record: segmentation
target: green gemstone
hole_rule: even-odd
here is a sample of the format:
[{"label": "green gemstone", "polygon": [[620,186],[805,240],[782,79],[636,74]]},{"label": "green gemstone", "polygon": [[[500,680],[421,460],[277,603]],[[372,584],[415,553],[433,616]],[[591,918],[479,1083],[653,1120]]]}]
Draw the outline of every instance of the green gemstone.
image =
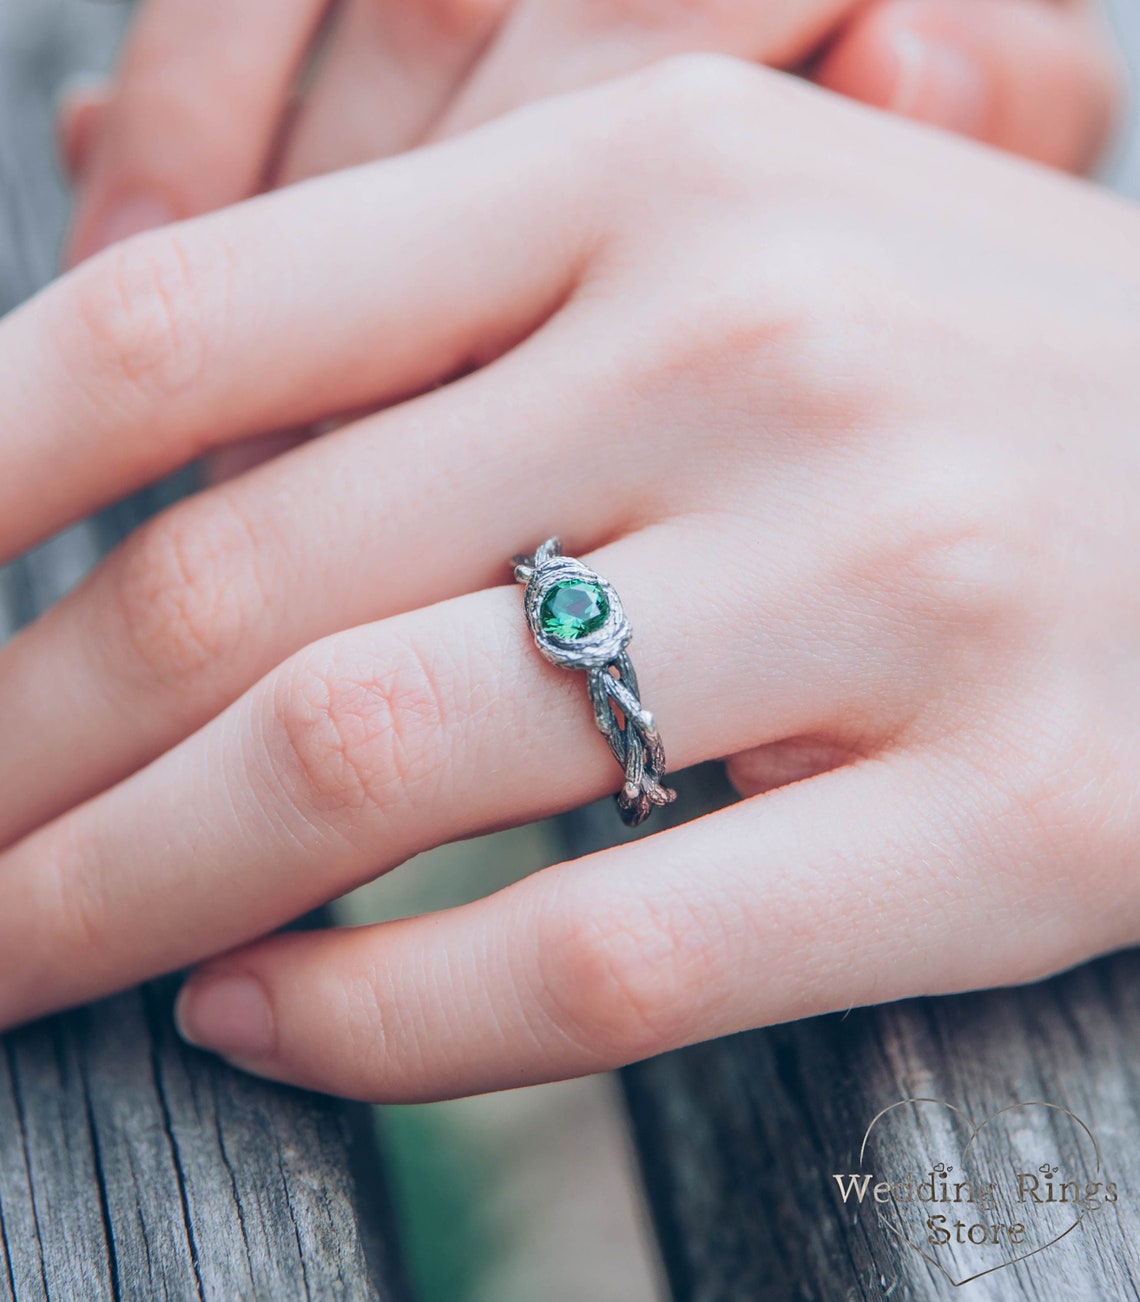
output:
[{"label": "green gemstone", "polygon": [[543,599],[540,609],[541,630],[544,634],[565,641],[574,641],[587,636],[605,623],[609,614],[609,603],[603,590],[598,584],[584,580],[564,580],[553,585]]}]

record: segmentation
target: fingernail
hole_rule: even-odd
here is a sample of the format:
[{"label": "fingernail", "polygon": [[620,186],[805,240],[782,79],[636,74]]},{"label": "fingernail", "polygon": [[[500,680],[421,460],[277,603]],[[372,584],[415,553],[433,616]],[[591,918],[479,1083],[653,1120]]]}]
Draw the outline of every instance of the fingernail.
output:
[{"label": "fingernail", "polygon": [[229,1058],[259,1058],[271,1052],[274,1038],[272,1012],[262,984],[250,975],[212,975],[204,973],[191,976],[180,992],[175,1007],[175,1022],[180,1034],[191,1044]]},{"label": "fingernail", "polygon": [[68,262],[72,265],[94,255],[106,247],[147,231],[169,224],[177,219],[177,215],[166,201],[157,197],[139,195],[116,203],[99,216],[93,216],[86,212],[81,199],[78,207],[74,227],[76,233],[70,244]]},{"label": "fingernail", "polygon": [[898,64],[898,79],[888,108],[901,115],[970,136],[981,135],[990,105],[990,86],[982,65],[960,48],[930,40],[911,31],[897,31],[891,35],[891,45]]}]

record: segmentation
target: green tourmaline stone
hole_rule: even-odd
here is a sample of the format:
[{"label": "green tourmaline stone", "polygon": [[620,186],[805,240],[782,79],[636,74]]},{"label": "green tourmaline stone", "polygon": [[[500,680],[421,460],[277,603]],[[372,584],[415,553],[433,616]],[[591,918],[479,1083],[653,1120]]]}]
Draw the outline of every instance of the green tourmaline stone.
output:
[{"label": "green tourmaline stone", "polygon": [[609,614],[609,604],[604,592],[597,584],[583,580],[564,580],[553,585],[542,601],[540,609],[541,628],[544,634],[565,641],[578,640],[597,630],[604,624]]}]

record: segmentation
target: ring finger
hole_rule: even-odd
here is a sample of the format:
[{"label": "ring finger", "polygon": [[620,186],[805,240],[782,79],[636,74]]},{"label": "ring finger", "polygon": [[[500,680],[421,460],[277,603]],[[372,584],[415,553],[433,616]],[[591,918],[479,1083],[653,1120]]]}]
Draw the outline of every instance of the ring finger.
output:
[{"label": "ring finger", "polygon": [[[0,1023],[16,1022],[248,941],[434,844],[562,810],[620,786],[620,776],[594,725],[581,676],[551,668],[528,643],[518,590],[494,588],[323,640],[295,656],[210,724],[132,778],[32,834],[0,857],[5,903],[0,929],[6,976],[0,986]],[[805,592],[802,583],[771,594],[770,623],[759,629],[750,618],[752,576],[741,574],[712,587],[706,579],[735,540],[722,531],[678,525],[652,528],[602,550],[595,564],[623,593],[638,635],[634,647],[646,706],[654,711],[674,764],[683,765],[794,735],[857,736],[865,749],[878,728],[898,732],[905,710],[897,642],[894,655],[884,626],[857,637],[840,592]],[[766,684],[762,707],[741,708],[754,681]],[[897,693],[894,705],[882,704],[888,682]]]},{"label": "ring finger", "polygon": [[[0,846],[132,772],[212,718],[288,656],[322,636],[478,589],[503,577],[502,560],[553,520],[575,518],[582,537],[591,541],[613,536],[621,521],[620,502],[636,499],[636,466],[618,466],[602,487],[591,481],[595,461],[578,429],[590,427],[581,397],[559,373],[558,358],[581,344],[552,329],[485,371],[410,403],[367,418],[176,506],[137,532],[74,592],[0,650],[0,716],[6,721],[0,749]],[[579,454],[557,473],[549,473],[557,449],[573,443]],[[534,429],[547,431],[536,445]]]}]

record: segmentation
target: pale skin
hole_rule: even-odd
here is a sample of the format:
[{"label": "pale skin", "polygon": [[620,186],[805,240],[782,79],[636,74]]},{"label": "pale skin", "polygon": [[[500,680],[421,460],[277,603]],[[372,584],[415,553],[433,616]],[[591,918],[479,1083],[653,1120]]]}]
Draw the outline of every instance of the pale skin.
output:
[{"label": "pale skin", "polygon": [[78,188],[77,214],[67,254],[75,262],[118,238],[230,204],[264,188],[386,156],[465,130],[524,102],[600,81],[688,50],[719,52],[803,73],[827,89],[1065,168],[1083,171],[1095,157],[1109,130],[1119,71],[1096,0],[344,0],[143,0],[114,83],[74,94],[61,116],[63,151]]},{"label": "pale skin", "polygon": [[[1120,96],[1120,64],[1095,0],[343,0],[144,0],[137,8],[119,68],[110,83],[75,92],[60,106],[60,152],[73,182],[75,211],[64,260],[73,265],[119,239],[244,199],[255,192],[394,154],[462,132],[523,103],[641,67],[670,54],[710,50],[790,69],[844,95],[1068,170],[1085,171],[1103,150]],[[308,431],[293,430],[229,444],[208,458],[208,477],[217,482],[303,440]]]},{"label": "pale skin", "polygon": [[[463,137],[131,239],[90,260],[0,323],[0,407],[6,414],[0,553],[7,555],[193,456],[252,434],[365,410],[341,428],[180,504],[132,537],[86,583],[0,651],[1,1024],[8,1025],[194,963],[178,1009],[184,1034],[254,1072],[365,1099],[428,1099],[587,1073],[718,1034],[861,1003],[1031,979],[1140,937],[1137,660],[1140,656],[1140,213],[1090,186],[870,111],[730,58],[693,56],[513,113]],[[551,814],[613,791],[621,778],[592,721],[581,677],[547,665],[530,640],[506,559],[554,533],[618,587],[635,630],[632,652],[674,768],[725,755],[746,801],[694,824],[544,871],[469,907],[380,926],[261,939],[284,922],[443,841]]]}]

